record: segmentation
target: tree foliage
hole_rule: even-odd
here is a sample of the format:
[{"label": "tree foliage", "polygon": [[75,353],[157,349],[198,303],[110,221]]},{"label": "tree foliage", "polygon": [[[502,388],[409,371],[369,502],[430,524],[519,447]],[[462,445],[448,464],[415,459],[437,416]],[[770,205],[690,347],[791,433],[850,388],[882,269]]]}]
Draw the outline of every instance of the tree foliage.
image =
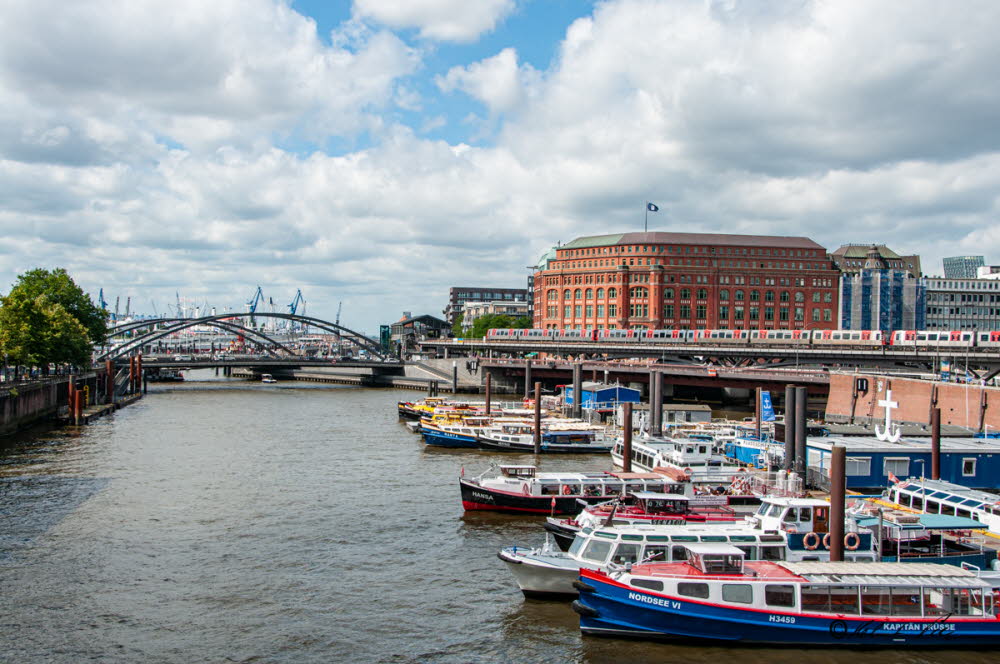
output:
[{"label": "tree foliage", "polygon": [[455,321],[452,326],[452,337],[460,338],[464,336],[463,328],[462,326],[464,318],[464,314],[458,314]]},{"label": "tree foliage", "polygon": [[49,362],[87,365],[92,347],[106,339],[108,331],[106,316],[76,284],[63,268],[52,270],[36,269],[20,275],[9,293],[0,300],[0,349],[16,364],[47,366]]},{"label": "tree foliage", "polygon": [[476,318],[476,319],[468,336],[475,338],[480,338],[484,337],[489,329],[498,328],[510,328],[525,329],[530,327],[532,322],[530,318],[525,316],[519,317],[514,317],[504,314],[487,314]]}]

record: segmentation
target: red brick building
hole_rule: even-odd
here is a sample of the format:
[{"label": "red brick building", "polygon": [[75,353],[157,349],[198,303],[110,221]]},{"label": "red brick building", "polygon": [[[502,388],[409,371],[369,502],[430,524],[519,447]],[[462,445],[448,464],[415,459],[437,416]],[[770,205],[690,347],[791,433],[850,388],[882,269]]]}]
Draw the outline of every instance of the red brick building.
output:
[{"label": "red brick building", "polygon": [[582,237],[550,250],[538,265],[534,277],[534,327],[549,329],[673,328],[678,329],[836,329],[840,273],[823,247],[807,238],[693,233],[637,232],[621,234]]}]

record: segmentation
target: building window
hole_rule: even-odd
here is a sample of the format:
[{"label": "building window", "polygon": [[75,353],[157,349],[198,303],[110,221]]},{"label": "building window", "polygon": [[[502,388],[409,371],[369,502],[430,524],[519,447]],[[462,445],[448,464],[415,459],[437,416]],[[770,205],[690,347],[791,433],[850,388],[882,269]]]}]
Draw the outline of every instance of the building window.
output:
[{"label": "building window", "polygon": [[588,288],[585,292],[585,298],[588,299],[592,299],[593,295],[593,293],[592,289]]},{"label": "building window", "polygon": [[603,299],[604,297],[604,289],[602,288],[598,288],[596,294],[597,299]]},{"label": "building window", "polygon": [[823,294],[823,302],[826,303],[831,303],[832,301],[832,293],[828,291]]},{"label": "building window", "polygon": [[674,317],[674,304],[666,304],[664,307],[664,318],[671,319]]},{"label": "building window", "polygon": [[743,307],[734,307],[734,320],[744,320],[744,311]]},{"label": "building window", "polygon": [[828,308],[823,310],[823,318],[824,322],[832,322],[832,310]]},{"label": "building window", "polygon": [[774,321],[774,307],[765,307],[764,312],[764,319],[767,321]]},{"label": "building window", "polygon": [[697,294],[697,298],[700,299],[706,299],[708,295],[708,293],[706,289],[702,288],[703,289],[698,289]]},{"label": "building window", "polygon": [[728,320],[729,316],[729,306],[719,306],[719,318],[721,319]]},{"label": "building window", "polygon": [[721,290],[719,293],[719,301],[728,301],[729,299],[729,291],[727,290]]},{"label": "building window", "polygon": [[821,313],[820,309],[818,309],[814,308],[813,310],[812,308],[812,321],[815,322],[819,322],[821,317]]},{"label": "building window", "polygon": [[804,308],[800,307],[795,307],[794,320],[800,322],[804,321]]},{"label": "building window", "polygon": [[737,301],[743,301],[744,299],[744,291],[742,290],[736,290],[735,293],[734,299]]},{"label": "building window", "polygon": [[813,291],[813,298],[812,298],[814,303],[818,303],[820,302],[821,294],[819,291],[815,291],[814,293]]},{"label": "building window", "polygon": [[682,288],[680,291],[680,297],[682,300],[686,300],[690,299],[690,293],[691,293],[690,289],[686,288]]},{"label": "building window", "polygon": [[887,477],[890,473],[898,477],[909,477],[909,467],[910,459],[907,457],[886,457],[883,462],[883,475]]},{"label": "building window", "polygon": [[574,294],[574,299],[581,299],[582,297],[582,293],[581,289],[575,289]]},{"label": "building window", "polygon": [[608,307],[608,313],[609,317],[616,317],[617,315],[617,305],[615,304],[609,304]]},{"label": "building window", "polygon": [[567,300],[571,298],[571,292],[569,289],[565,289],[563,295],[565,300]]},{"label": "building window", "polygon": [[580,305],[575,305],[574,310],[574,314],[576,318],[580,318],[582,315],[582,306]]},{"label": "building window", "polygon": [[801,291],[797,291],[795,294],[795,302],[799,303],[804,302],[804,295]]},{"label": "building window", "polygon": [[679,309],[680,314],[680,318],[685,319],[690,318],[690,314],[691,310],[690,305],[682,304]]},{"label": "building window", "polygon": [[648,290],[643,287],[634,287],[630,289],[630,297],[635,298],[644,298],[648,297]]},{"label": "building window", "polygon": [[774,292],[769,290],[765,292],[765,294],[764,298],[766,302],[773,302],[775,298],[774,297]]},{"label": "building window", "polygon": [[565,305],[564,308],[564,318],[570,318],[572,310],[571,305]]},{"label": "building window", "polygon": [[589,304],[585,305],[585,311],[586,317],[590,318],[593,317],[593,305]]},{"label": "building window", "polygon": [[749,309],[749,320],[755,321],[759,319],[759,307],[755,306],[751,306]]},{"label": "building window", "polygon": [[609,288],[608,291],[608,297],[609,299],[617,297],[617,290],[614,288]]},{"label": "building window", "polygon": [[664,290],[664,299],[673,299],[674,297],[674,291],[672,288],[668,288]]},{"label": "building window", "polygon": [[604,306],[603,304],[600,304],[596,305],[596,314],[598,318],[602,318],[604,315]]},{"label": "building window", "polygon": [[696,319],[705,319],[707,312],[707,306],[703,304],[696,305]]},{"label": "building window", "polygon": [[787,291],[782,291],[779,298],[781,302],[788,302],[790,301],[789,292]]},{"label": "building window", "polygon": [[786,322],[789,320],[789,312],[788,308],[779,308],[779,320]]},{"label": "building window", "polygon": [[759,301],[760,298],[759,291],[755,290],[751,290],[750,293],[750,301]]},{"label": "building window", "polygon": [[976,472],[976,464],[977,462],[976,458],[963,458],[962,463],[962,475],[965,477],[971,477],[975,476]]}]

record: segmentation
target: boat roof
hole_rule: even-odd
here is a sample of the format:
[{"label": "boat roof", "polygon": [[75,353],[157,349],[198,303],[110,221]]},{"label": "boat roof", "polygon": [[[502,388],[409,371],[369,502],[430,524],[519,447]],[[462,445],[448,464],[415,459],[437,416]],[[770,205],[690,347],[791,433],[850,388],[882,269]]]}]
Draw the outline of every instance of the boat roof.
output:
[{"label": "boat roof", "polygon": [[[866,453],[886,453],[897,454],[918,453],[931,454],[931,439],[926,437],[920,438],[912,438],[902,437],[898,442],[892,443],[880,440],[873,436],[833,436],[815,437],[811,436],[807,438],[807,446],[814,449],[828,451],[835,445],[846,447],[847,454]],[[970,436],[966,438],[953,437],[940,439],[941,454],[962,453],[990,454],[999,452],[996,439],[977,439]]]},{"label": "boat roof", "polygon": [[911,478],[897,484],[895,488],[919,495],[925,494],[929,498],[939,500],[947,500],[953,503],[971,508],[976,508],[1000,502],[1000,495],[973,489],[949,482],[941,480]]},{"label": "boat roof", "polygon": [[952,565],[925,563],[810,562],[779,562],[778,565],[810,582],[825,583],[856,583],[872,585],[929,585],[945,582],[948,586],[977,587],[990,587],[989,583],[979,578],[973,571]]},{"label": "boat roof", "polygon": [[618,472],[609,472],[608,474],[619,479],[625,480],[636,479],[640,479],[661,480],[666,479],[664,476],[658,473],[632,472]]},{"label": "boat roof", "polygon": [[[884,517],[882,523],[883,527],[897,528],[904,530],[972,530],[984,528],[984,524],[978,520],[942,514],[921,513],[912,515],[919,517],[915,523],[899,523]],[[856,517],[857,526],[865,528],[870,528],[879,526],[879,518],[875,516]]]},{"label": "boat roof", "polygon": [[[631,494],[638,499],[644,500],[657,499],[666,499],[686,502],[691,500],[688,496],[677,494],[669,494],[654,492],[649,492],[642,491],[638,492],[635,492]],[[659,479],[663,479],[661,475]]]},{"label": "boat roof", "polygon": [[805,506],[812,507],[830,506],[829,502],[825,500],[813,498],[799,498],[791,497],[765,496],[761,498],[761,502],[771,504],[786,506],[794,506],[801,507]]},{"label": "boat roof", "polygon": [[701,542],[697,543],[690,543],[684,545],[690,552],[699,555],[731,555],[744,556],[744,551],[731,544],[719,542]]}]

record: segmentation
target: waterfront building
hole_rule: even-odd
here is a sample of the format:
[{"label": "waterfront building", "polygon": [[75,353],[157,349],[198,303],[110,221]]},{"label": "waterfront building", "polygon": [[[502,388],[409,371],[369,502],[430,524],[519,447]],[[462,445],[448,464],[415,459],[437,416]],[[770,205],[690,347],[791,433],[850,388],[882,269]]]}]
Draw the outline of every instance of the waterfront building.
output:
[{"label": "waterfront building", "polygon": [[625,328],[674,329],[835,329],[839,272],[823,247],[808,238],[697,233],[636,232],[582,237],[549,250],[540,260],[534,272],[534,327],[546,329],[621,329]]},{"label": "waterfront building", "polygon": [[462,323],[462,329],[467,331],[472,328],[478,318],[485,315],[493,315],[502,314],[514,318],[530,316],[528,303],[524,301],[491,301],[489,302],[465,302]]},{"label": "waterfront building", "polygon": [[830,254],[831,258],[838,269],[844,274],[857,274],[864,266],[873,247],[889,269],[905,270],[915,277],[921,277],[921,261],[919,255],[901,255],[884,245],[868,243],[869,244],[845,244]]},{"label": "waterfront building", "polygon": [[444,317],[449,326],[453,325],[460,315],[464,315],[466,303],[471,302],[496,302],[500,303],[519,302],[529,302],[529,290],[525,288],[473,287],[451,287],[449,291],[449,302],[443,311]]},{"label": "waterfront building", "polygon": [[985,265],[984,256],[957,256],[943,258],[944,277],[952,279],[959,279],[976,278],[977,274],[977,269]]},{"label": "waterfront building", "polygon": [[944,277],[930,277],[922,280],[926,290],[926,329],[963,330],[1000,330],[1000,279],[964,279]]},{"label": "waterfront building", "polygon": [[981,279],[1000,279],[1000,265],[990,265],[986,266],[981,266],[977,268],[976,274],[976,278]]},{"label": "waterfront building", "polygon": [[447,337],[451,327],[445,320],[429,315],[412,316],[410,312],[404,312],[402,318],[390,325],[390,341],[398,351],[399,357],[405,357],[416,349],[416,343],[421,340]]},{"label": "waterfront building", "polygon": [[842,274],[840,281],[840,307],[839,328],[855,330],[880,330],[884,331],[924,329],[926,309],[925,287],[907,268],[889,266],[891,261],[884,257],[880,245],[871,245],[863,265],[855,271]]}]

